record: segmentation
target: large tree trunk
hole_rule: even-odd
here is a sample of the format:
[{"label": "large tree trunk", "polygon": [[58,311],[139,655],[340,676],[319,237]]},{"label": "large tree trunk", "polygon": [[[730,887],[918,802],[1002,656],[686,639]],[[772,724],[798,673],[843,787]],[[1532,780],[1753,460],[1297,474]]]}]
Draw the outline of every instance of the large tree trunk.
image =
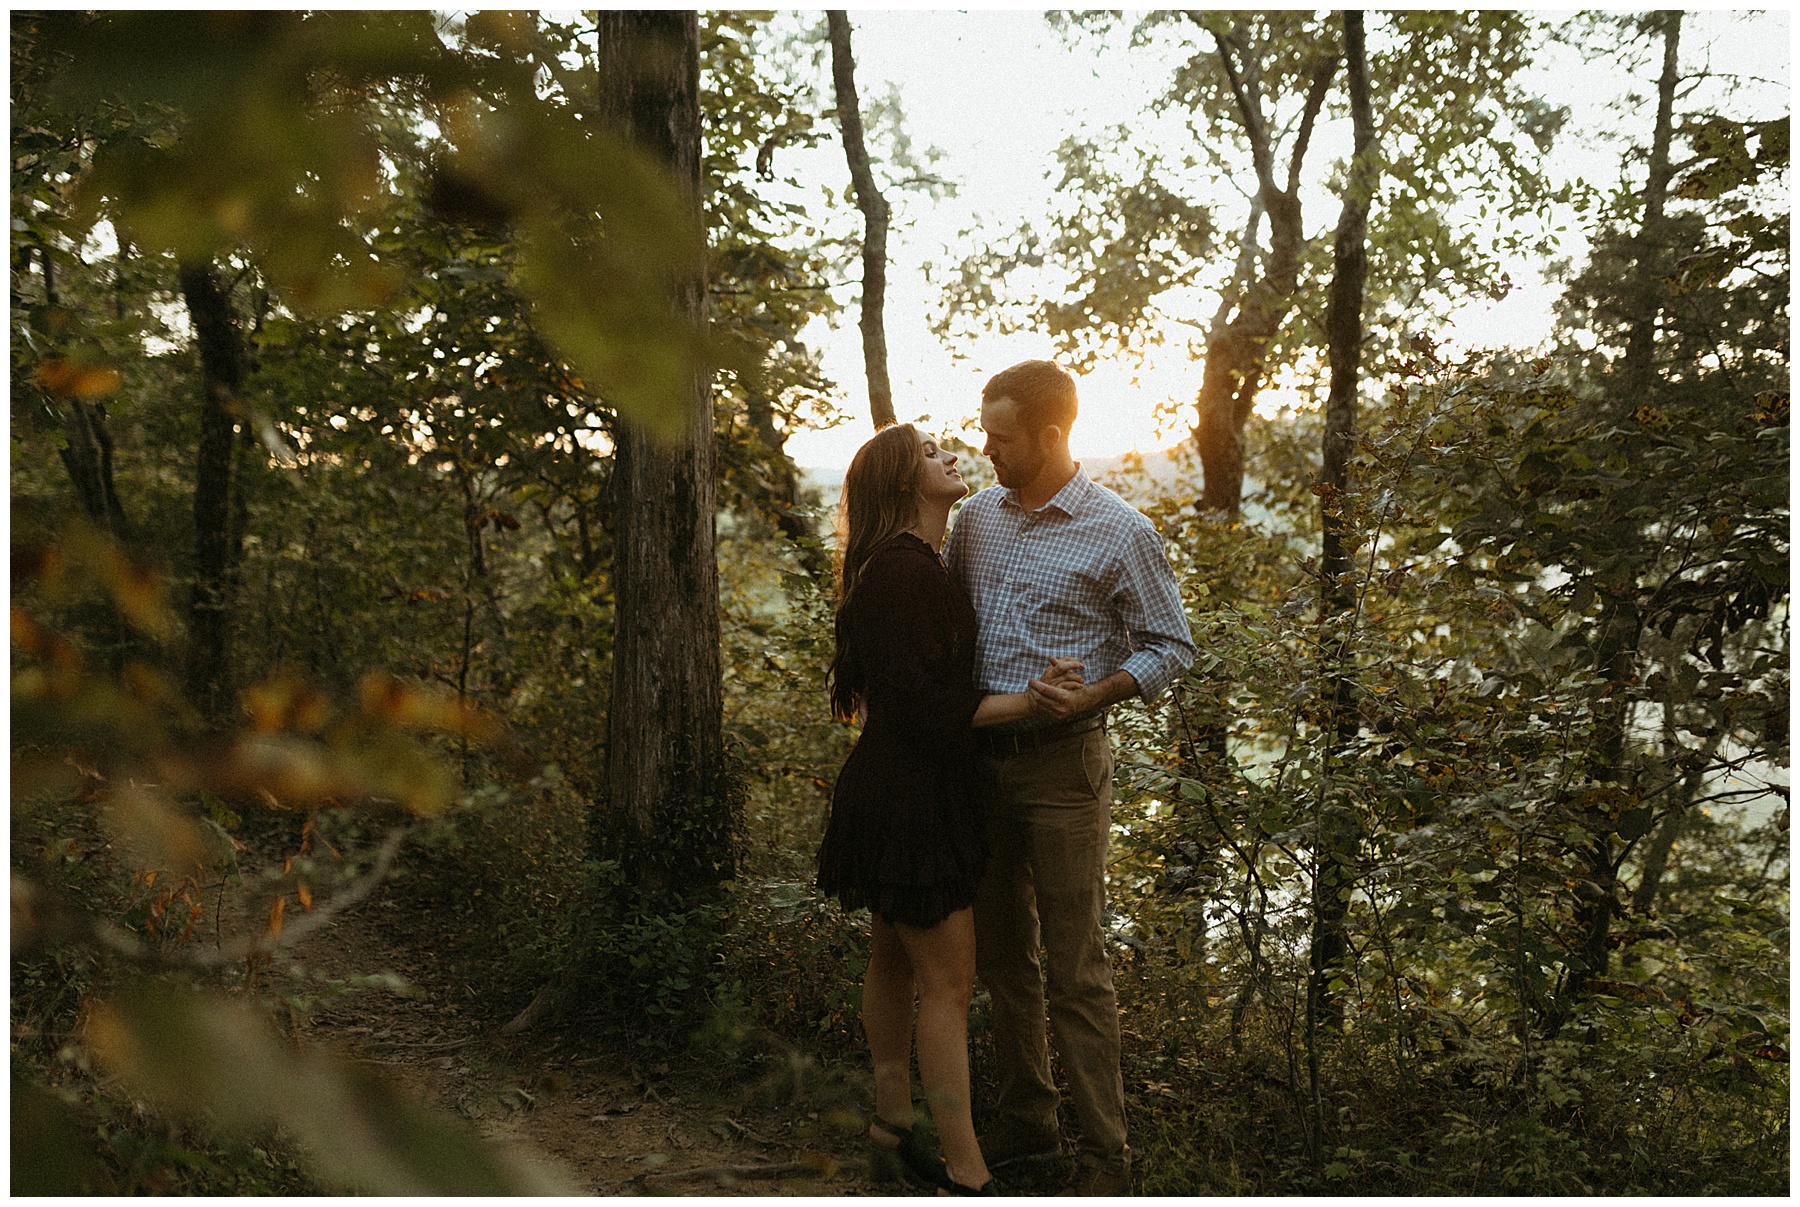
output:
[{"label": "large tree trunk", "polygon": [[229,710],[231,693],[231,625],[237,557],[232,524],[233,477],[238,424],[243,415],[240,394],[245,372],[245,344],[236,315],[211,263],[182,264],[178,279],[195,330],[201,368],[201,402],[194,500],[195,534],[194,582],[190,598],[187,685],[190,698],[208,722],[219,723]]},{"label": "large tree trunk", "polygon": [[886,248],[890,209],[876,185],[870,166],[855,85],[850,25],[845,10],[827,10],[837,111],[856,198],[865,226],[862,254],[863,280],[860,323],[873,424],[878,430],[896,421],[889,380],[883,315],[886,279]]},{"label": "large tree trunk", "polygon": [[[1271,137],[1265,122],[1253,52],[1244,42],[1240,32],[1213,30],[1218,54],[1233,91],[1241,121],[1251,145],[1258,182],[1258,199],[1270,225],[1270,250],[1261,275],[1249,284],[1231,321],[1210,331],[1201,386],[1197,399],[1198,420],[1191,434],[1204,467],[1201,509],[1234,518],[1240,511],[1244,471],[1244,429],[1263,381],[1263,354],[1291,309],[1305,240],[1299,197],[1299,174],[1314,124],[1336,70],[1337,56],[1323,57],[1316,66],[1291,155],[1285,189],[1276,181]],[[1254,215],[1246,237],[1254,241],[1257,225]]]},{"label": "large tree trunk", "polygon": [[[652,895],[711,885],[732,875],[733,810],[724,775],[717,572],[715,556],[714,443],[710,369],[696,364],[688,381],[686,434],[678,444],[661,443],[631,424],[619,425],[613,473],[615,632],[608,742],[606,842],[641,888]],[[692,229],[701,230],[698,16],[692,12],[602,10],[597,17],[602,110],[616,130],[668,168],[691,209]],[[674,300],[644,299],[647,305],[675,305],[697,327],[705,322],[705,247],[696,244]]]}]

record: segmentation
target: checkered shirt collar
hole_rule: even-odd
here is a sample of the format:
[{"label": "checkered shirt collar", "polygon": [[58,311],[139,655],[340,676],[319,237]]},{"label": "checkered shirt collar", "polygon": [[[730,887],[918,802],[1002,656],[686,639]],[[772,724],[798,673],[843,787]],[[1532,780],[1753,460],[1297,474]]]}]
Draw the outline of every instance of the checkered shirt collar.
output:
[{"label": "checkered shirt collar", "polygon": [[[1071,478],[1040,510],[1051,508],[1061,511],[1065,516],[1074,517],[1081,502],[1088,497],[1093,485],[1077,461],[1075,472]],[[1007,488],[1003,500],[1003,505],[1022,512],[1024,510],[1018,500],[1018,491],[1014,488]]]}]

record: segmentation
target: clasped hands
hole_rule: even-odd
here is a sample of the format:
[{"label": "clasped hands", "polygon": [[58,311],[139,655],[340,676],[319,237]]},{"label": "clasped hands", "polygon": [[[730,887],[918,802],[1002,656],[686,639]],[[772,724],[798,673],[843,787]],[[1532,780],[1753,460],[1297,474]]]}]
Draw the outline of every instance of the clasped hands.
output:
[{"label": "clasped hands", "polygon": [[1063,720],[1088,710],[1091,705],[1091,692],[1084,678],[1084,663],[1073,658],[1054,658],[1040,677],[1030,680],[1027,692],[1032,716],[1056,720]]}]

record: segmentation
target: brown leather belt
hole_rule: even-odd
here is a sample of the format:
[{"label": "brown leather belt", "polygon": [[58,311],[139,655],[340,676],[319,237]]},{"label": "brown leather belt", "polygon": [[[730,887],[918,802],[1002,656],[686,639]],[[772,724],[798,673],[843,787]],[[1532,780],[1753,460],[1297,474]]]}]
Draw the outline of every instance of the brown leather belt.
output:
[{"label": "brown leather belt", "polygon": [[1031,729],[1003,731],[992,729],[978,729],[973,733],[977,750],[986,755],[1002,757],[1016,755],[1039,749],[1055,742],[1102,728],[1105,720],[1104,712],[1060,723]]}]

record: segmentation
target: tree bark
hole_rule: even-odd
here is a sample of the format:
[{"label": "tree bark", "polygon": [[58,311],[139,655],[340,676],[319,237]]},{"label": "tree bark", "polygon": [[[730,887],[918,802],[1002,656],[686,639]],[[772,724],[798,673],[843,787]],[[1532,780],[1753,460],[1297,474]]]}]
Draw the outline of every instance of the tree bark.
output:
[{"label": "tree bark", "polygon": [[1263,353],[1290,311],[1305,242],[1297,180],[1314,124],[1336,70],[1337,56],[1323,57],[1315,68],[1291,157],[1286,188],[1276,182],[1272,144],[1264,119],[1255,60],[1239,35],[1214,31],[1215,43],[1251,147],[1258,180],[1258,197],[1270,225],[1270,253],[1260,276],[1250,283],[1233,319],[1209,334],[1201,385],[1197,400],[1198,420],[1191,433],[1203,465],[1202,510],[1234,518],[1240,512],[1244,472],[1244,429],[1262,383]]},{"label": "tree bark", "polygon": [[[608,810],[597,836],[645,892],[653,895],[712,885],[732,875],[734,817],[725,778],[715,528],[714,443],[710,369],[697,364],[690,373],[686,436],[677,444],[660,443],[634,425],[621,424],[616,436],[613,475],[615,629],[607,763]],[[694,12],[601,10],[597,16],[602,113],[617,131],[668,169],[691,210],[692,230],[702,230],[701,207],[698,22]],[[673,299],[645,299],[645,305],[675,305],[697,328],[705,322],[705,247],[697,244]]]},{"label": "tree bark", "polygon": [[869,161],[855,85],[850,25],[845,10],[827,10],[837,110],[856,200],[866,225],[862,250],[863,280],[860,321],[872,421],[877,430],[896,422],[888,371],[884,324],[886,273],[886,247],[891,208],[877,188]]},{"label": "tree bark", "polygon": [[242,413],[240,396],[246,362],[243,336],[229,298],[210,262],[182,264],[178,274],[184,300],[195,328],[201,371],[201,402],[194,499],[195,537],[194,580],[190,598],[187,688],[191,700],[208,722],[221,723],[230,706],[231,618],[237,557],[233,545],[232,504],[237,425]]}]

